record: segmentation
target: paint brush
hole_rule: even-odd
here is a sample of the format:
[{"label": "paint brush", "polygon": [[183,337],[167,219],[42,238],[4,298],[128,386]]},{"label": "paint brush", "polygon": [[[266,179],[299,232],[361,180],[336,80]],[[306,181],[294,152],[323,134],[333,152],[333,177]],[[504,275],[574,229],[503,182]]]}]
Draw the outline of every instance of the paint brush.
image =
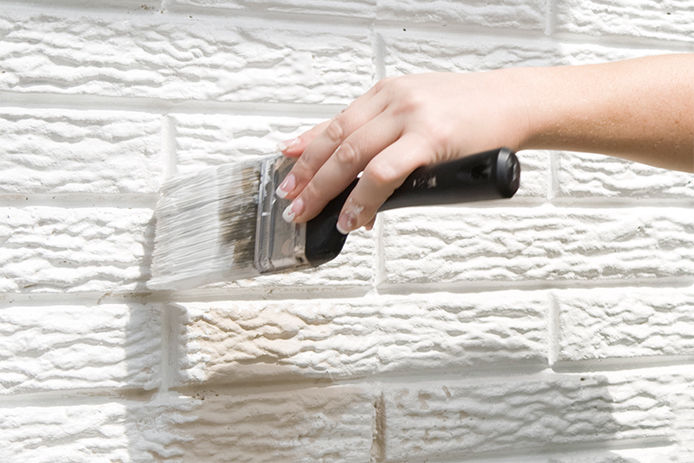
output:
[{"label": "paint brush", "polygon": [[[274,195],[276,188],[292,167],[294,160],[280,155],[273,155],[250,161],[220,165],[171,179],[164,184],[155,210],[156,226],[149,287],[153,289],[179,290],[215,282],[242,279],[262,274],[289,271],[316,266],[331,260],[340,253],[347,237],[335,229],[339,212],[358,179],[327,205],[318,216],[304,224],[288,223],[282,219],[282,212],[290,202]],[[382,206],[379,211],[412,206],[438,205],[510,198],[519,189],[520,165],[514,153],[504,147],[451,161],[417,168]]]}]

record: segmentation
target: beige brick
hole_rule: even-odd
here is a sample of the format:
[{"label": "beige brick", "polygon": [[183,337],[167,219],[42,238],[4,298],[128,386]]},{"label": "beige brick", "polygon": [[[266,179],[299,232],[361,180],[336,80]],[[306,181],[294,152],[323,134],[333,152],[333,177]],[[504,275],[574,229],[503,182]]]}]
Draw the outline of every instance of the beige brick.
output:
[{"label": "beige brick", "polygon": [[694,377],[688,372],[679,373],[663,370],[630,375],[620,373],[563,375],[542,377],[535,379],[491,379],[468,385],[442,382],[393,387],[386,390],[384,411],[387,421],[385,442],[387,461],[417,461],[437,459],[469,458],[479,453],[496,452],[529,453],[550,447],[575,445],[599,447],[604,441],[637,440],[680,443],[693,428],[685,429],[694,396]]},{"label": "beige brick", "polygon": [[220,302],[182,303],[175,305],[178,316],[178,382],[182,384],[325,379],[365,377],[377,374],[419,374],[430,370],[466,371],[498,365],[538,369],[547,363],[546,324],[547,296],[542,293],[502,292],[486,294],[437,294],[422,296],[369,297],[343,300],[298,300],[275,302]]}]

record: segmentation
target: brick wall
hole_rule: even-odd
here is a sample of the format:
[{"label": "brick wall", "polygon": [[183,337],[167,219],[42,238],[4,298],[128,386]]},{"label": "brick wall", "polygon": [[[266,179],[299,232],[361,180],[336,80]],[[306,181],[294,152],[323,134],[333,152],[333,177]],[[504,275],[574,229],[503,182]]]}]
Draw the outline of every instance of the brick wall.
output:
[{"label": "brick wall", "polygon": [[332,115],[382,77],[429,70],[471,71],[518,65],[577,64],[694,49],[694,1],[462,0],[288,0],[36,0],[0,3],[0,461],[7,462],[499,462],[694,462],[694,177],[594,155],[557,152],[522,152],[523,186],[514,200],[481,206],[401,210],[383,214],[372,232],[354,232],[340,258],[320,269],[223,284],[167,296],[147,289],[153,232],[152,211],[161,181],[173,174],[273,152],[276,143]]}]

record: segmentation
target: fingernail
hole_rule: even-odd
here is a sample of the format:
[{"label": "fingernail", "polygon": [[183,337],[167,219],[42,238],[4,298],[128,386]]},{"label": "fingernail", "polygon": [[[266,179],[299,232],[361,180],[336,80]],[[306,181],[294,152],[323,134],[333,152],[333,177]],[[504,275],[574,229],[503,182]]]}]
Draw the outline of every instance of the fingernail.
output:
[{"label": "fingernail", "polygon": [[296,183],[296,179],[293,173],[289,173],[285,178],[278,187],[275,192],[278,197],[284,199],[295,187]]},{"label": "fingernail", "polygon": [[348,203],[340,216],[336,225],[337,230],[342,234],[346,235],[347,234],[356,228],[359,214],[363,211],[364,207],[352,203]]},{"label": "fingernail", "polygon": [[283,212],[282,217],[286,222],[290,223],[294,221],[295,217],[303,212],[304,206],[302,198],[296,198]]},{"label": "fingernail", "polygon": [[278,143],[277,148],[279,151],[283,152],[293,147],[298,144],[299,138],[297,138],[299,137],[287,140]]}]

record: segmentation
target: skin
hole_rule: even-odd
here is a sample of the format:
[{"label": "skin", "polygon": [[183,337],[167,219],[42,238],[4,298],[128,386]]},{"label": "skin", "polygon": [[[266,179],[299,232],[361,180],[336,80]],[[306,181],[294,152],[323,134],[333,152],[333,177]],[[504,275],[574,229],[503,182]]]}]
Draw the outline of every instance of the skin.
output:
[{"label": "skin", "polygon": [[416,167],[504,146],[516,151],[527,149],[551,149],[600,153],[669,169],[694,172],[694,53],[648,57],[603,64],[538,68],[517,68],[470,74],[442,73],[416,74],[382,80],[334,118],[281,145],[283,154],[299,159],[277,191],[278,196],[293,200],[284,215],[285,220],[301,223],[314,217],[361,172],[362,176],[342,209],[337,228],[344,234],[364,225],[370,228],[379,207]]}]

